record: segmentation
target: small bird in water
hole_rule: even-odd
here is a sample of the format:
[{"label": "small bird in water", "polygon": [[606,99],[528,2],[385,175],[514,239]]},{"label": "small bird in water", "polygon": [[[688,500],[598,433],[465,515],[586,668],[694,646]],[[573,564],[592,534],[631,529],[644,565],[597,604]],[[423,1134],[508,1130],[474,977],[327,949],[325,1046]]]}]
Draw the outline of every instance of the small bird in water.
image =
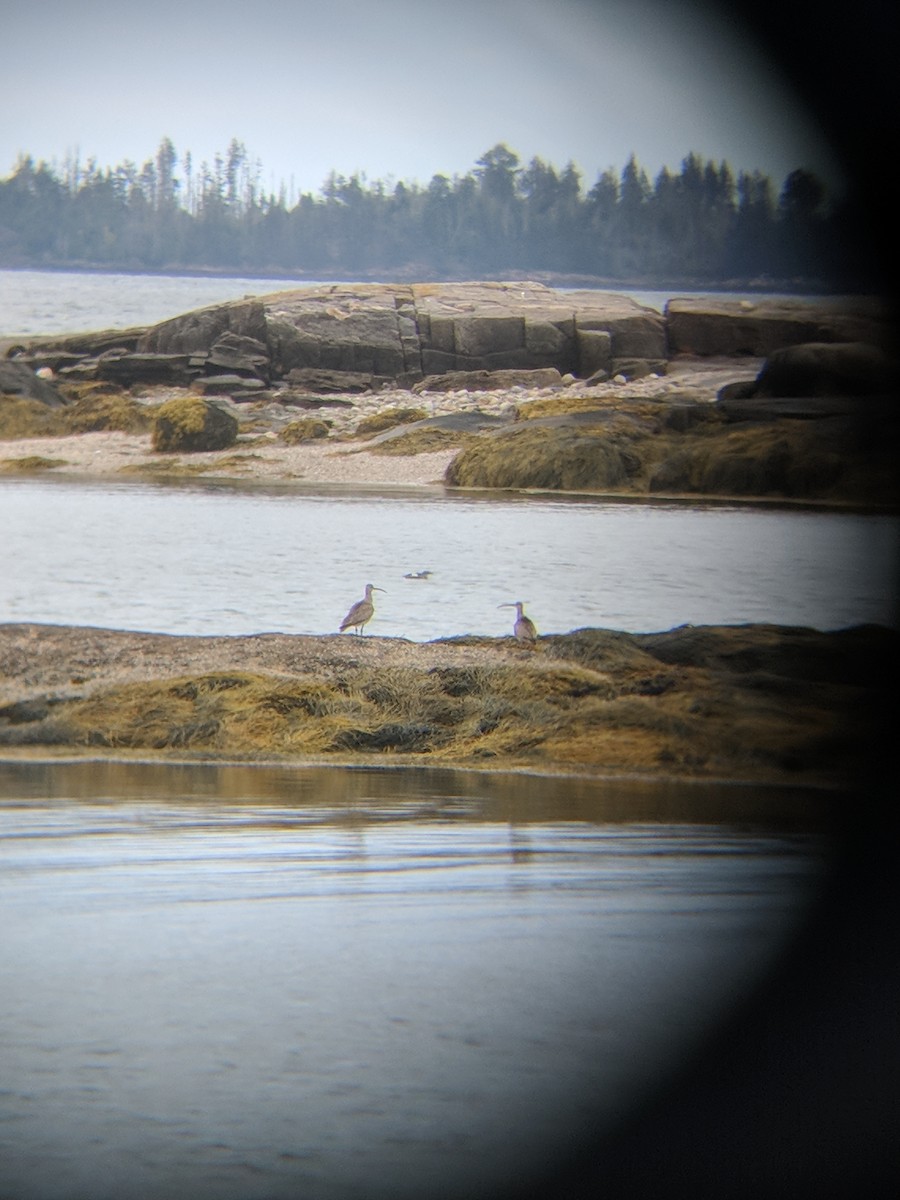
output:
[{"label": "small bird in water", "polygon": [[518,641],[534,647],[537,637],[537,632],[535,624],[523,611],[523,602],[518,602],[501,604],[497,607],[516,607],[516,619],[514,625],[514,635]]},{"label": "small bird in water", "polygon": [[358,634],[362,635],[363,627],[373,616],[375,608],[372,598],[373,591],[385,591],[368,582],[365,588],[365,597],[352,606],[340,626],[340,633],[349,628],[355,628]]},{"label": "small bird in water", "polygon": [[416,580],[426,580],[434,573],[430,570],[422,570],[418,572],[405,573],[404,577],[405,579]]}]

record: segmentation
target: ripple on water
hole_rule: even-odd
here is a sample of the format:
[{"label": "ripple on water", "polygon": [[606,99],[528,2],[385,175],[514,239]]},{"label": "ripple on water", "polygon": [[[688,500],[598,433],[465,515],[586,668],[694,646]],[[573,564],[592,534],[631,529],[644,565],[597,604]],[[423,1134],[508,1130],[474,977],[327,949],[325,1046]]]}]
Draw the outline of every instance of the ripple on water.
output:
[{"label": "ripple on water", "polygon": [[290,1197],[466,1196],[523,1181],[580,1137],[615,1119],[694,1043],[706,1024],[752,984],[798,925],[822,879],[825,850],[811,793],[493,776],[462,772],[16,763],[0,770],[4,985],[0,1024],[6,1060],[0,1107],[0,1145],[12,1194],[62,1197]]}]

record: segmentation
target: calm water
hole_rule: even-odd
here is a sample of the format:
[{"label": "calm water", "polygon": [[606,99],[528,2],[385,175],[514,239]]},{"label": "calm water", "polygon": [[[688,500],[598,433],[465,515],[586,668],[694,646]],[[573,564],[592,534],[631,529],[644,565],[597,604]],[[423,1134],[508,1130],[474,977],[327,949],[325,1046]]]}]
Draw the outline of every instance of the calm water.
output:
[{"label": "calm water", "polygon": [[828,844],[810,814],[821,800],[789,792],[593,783],[459,773],[72,764],[0,766],[1,1041],[5,1059],[0,1097],[0,1193],[22,1200],[241,1200],[466,1197],[521,1183],[629,1110],[754,985],[801,925],[823,880]]},{"label": "calm water", "polygon": [[[0,337],[32,336],[152,324],[200,307],[253,295],[318,285],[316,281],[247,277],[220,277],[13,270],[0,270]],[[621,290],[624,294],[661,311],[668,299],[678,294],[703,295],[712,293]],[[750,293],[714,293],[733,298],[762,298]],[[822,297],[797,297],[818,300]]]},{"label": "calm water", "polygon": [[0,270],[0,337],[32,336],[128,327],[152,324],[206,305],[305,286],[296,281],[247,277],[160,276],[105,273]]},{"label": "calm water", "polygon": [[[467,633],[497,635],[509,632],[510,612],[497,606],[521,598],[544,634],[595,625],[644,632],[683,624],[769,622],[829,629],[865,622],[891,623],[894,613],[897,521],[889,517],[744,508],[625,504],[542,498],[477,498],[424,490],[409,495],[348,492],[275,493],[211,487],[171,488],[149,485],[89,485],[79,481],[0,480],[4,570],[0,577],[0,622],[31,621],[189,634],[332,633],[368,581],[385,589],[368,632],[420,640]],[[430,568],[435,574],[426,582],[405,580],[405,573]]]}]

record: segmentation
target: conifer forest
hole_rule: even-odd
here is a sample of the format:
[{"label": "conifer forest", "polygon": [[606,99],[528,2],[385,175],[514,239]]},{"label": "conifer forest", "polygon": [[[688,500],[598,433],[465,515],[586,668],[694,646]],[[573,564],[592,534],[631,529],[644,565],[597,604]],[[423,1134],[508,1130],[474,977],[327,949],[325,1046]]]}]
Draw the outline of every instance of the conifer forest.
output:
[{"label": "conifer forest", "polygon": [[848,201],[833,202],[821,180],[800,166],[778,186],[759,171],[735,173],[727,162],[713,162],[689,152],[676,172],[664,167],[652,181],[633,155],[620,171],[609,168],[588,184],[572,162],[561,169],[536,157],[525,163],[504,143],[490,148],[464,176],[436,174],[427,184],[330,173],[317,194],[290,195],[284,185],[268,193],[261,185],[263,167],[236,138],[210,163],[196,164],[164,137],[154,156],[139,167],[133,161],[106,168],[70,157],[60,166],[23,155],[0,184],[0,267],[69,267],[143,271],[225,271],[319,278],[495,278],[525,275],[704,286],[775,281],[824,288],[854,287],[859,266],[851,236],[860,223]]}]

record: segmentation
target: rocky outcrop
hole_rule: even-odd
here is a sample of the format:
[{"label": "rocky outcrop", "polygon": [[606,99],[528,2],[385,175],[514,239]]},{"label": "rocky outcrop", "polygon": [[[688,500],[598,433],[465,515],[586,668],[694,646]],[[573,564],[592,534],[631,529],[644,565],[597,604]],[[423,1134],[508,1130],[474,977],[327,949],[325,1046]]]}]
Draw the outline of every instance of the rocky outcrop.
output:
[{"label": "rocky outcrop", "polygon": [[455,372],[531,371],[549,369],[584,377],[602,369],[613,372],[617,357],[658,359],[666,354],[662,316],[624,297],[596,292],[561,293],[535,283],[469,283],[398,286],[378,285],[340,285],[287,292],[264,298],[273,368],[281,376],[301,369],[370,374],[374,385],[390,380],[410,383]]},{"label": "rocky outcrop", "polygon": [[808,301],[791,298],[763,299],[758,301],[705,298],[673,298],[664,306],[669,355],[736,357],[741,356],[765,357],[782,348],[803,343],[862,342],[885,348],[894,341],[894,329],[885,305],[875,298],[861,297]]},{"label": "rocky outcrop", "polygon": [[63,381],[104,380],[126,387],[141,383],[196,386],[198,390],[246,398],[276,383],[319,394],[373,391],[388,385],[440,391],[454,377],[464,378],[465,389],[500,372],[522,372],[533,377],[525,386],[536,386],[536,372],[593,381],[664,374],[675,356],[764,357],[797,344],[861,343],[885,349],[893,332],[883,305],[863,298],[839,301],[672,299],[663,315],[622,295],[588,290],[565,292],[531,282],[406,284],[339,284],[299,288],[195,310],[147,329],[64,336],[14,348],[17,362],[33,371],[46,366]]},{"label": "rocky outcrop", "polygon": [[113,380],[125,387],[137,382],[188,384],[224,374],[264,383],[285,380],[312,390],[374,390],[386,384],[409,386],[427,377],[455,372],[550,371],[584,377],[643,369],[640,364],[665,362],[666,344],[663,316],[623,296],[590,291],[563,293],[536,283],[475,283],[409,285],[341,284],[296,289],[196,310],[144,330],[60,338],[24,348],[22,362],[34,369],[46,364],[63,378]]}]

